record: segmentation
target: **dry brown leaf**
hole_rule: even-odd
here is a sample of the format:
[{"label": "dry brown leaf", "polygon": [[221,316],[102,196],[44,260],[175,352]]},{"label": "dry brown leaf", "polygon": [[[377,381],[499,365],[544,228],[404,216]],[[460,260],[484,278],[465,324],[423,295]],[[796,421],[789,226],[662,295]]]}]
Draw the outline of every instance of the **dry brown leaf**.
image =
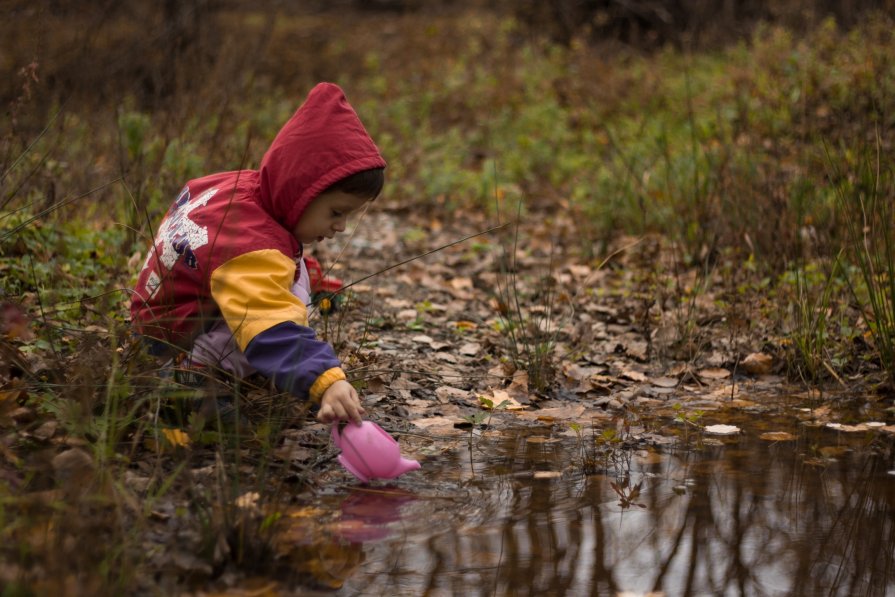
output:
[{"label": "dry brown leaf", "polygon": [[849,433],[865,432],[871,429],[868,425],[862,423],[855,425],[851,425],[829,422],[831,423],[826,423],[826,427],[842,432]]},{"label": "dry brown leaf", "polygon": [[535,444],[551,444],[560,442],[560,440],[556,438],[550,438],[542,436],[531,436],[526,439],[526,443]]},{"label": "dry brown leaf", "polygon": [[631,369],[625,369],[620,373],[619,377],[633,381],[638,382],[644,382],[648,380],[648,377],[642,372]]},{"label": "dry brown leaf", "polygon": [[773,357],[763,353],[751,353],[744,358],[740,365],[747,373],[754,375],[763,375],[769,373],[773,364]]},{"label": "dry brown leaf", "polygon": [[469,395],[469,391],[449,386],[442,386],[435,389],[436,398],[442,403],[446,403],[452,400],[452,399],[461,401],[466,399]]},{"label": "dry brown leaf", "polygon": [[722,424],[718,424],[714,425],[709,425],[704,428],[704,431],[707,433],[717,435],[731,435],[739,433],[741,430],[737,427],[732,425]]},{"label": "dry brown leaf", "polygon": [[[491,396],[485,395],[481,397],[491,400],[495,409],[509,410],[512,411],[522,410],[526,408],[526,406],[520,403],[505,390],[493,390]],[[489,411],[489,408],[482,402],[482,408]],[[500,405],[504,403],[504,407]]]},{"label": "dry brown leaf", "polygon": [[730,376],[730,372],[726,369],[722,368],[706,368],[698,371],[697,373],[701,378],[715,380],[724,379]]},{"label": "dry brown leaf", "polygon": [[763,440],[777,442],[788,441],[792,441],[796,439],[795,436],[787,432],[768,432],[762,433],[759,437]]},{"label": "dry brown leaf", "polygon": [[580,265],[570,264],[565,267],[571,274],[577,278],[586,278],[591,275],[593,270],[587,265]]},{"label": "dry brown leaf", "polygon": [[432,431],[436,428],[448,428],[453,429],[455,424],[460,424],[464,423],[464,419],[457,417],[437,416],[415,419],[410,420],[411,423],[420,428]]},{"label": "dry brown leaf", "polygon": [[547,419],[556,420],[573,420],[577,419],[583,414],[586,409],[583,405],[572,405],[560,407],[547,408],[535,411],[520,413],[520,417],[530,420],[543,420]]},{"label": "dry brown leaf", "polygon": [[468,356],[472,357],[477,355],[481,350],[481,345],[477,343],[473,342],[467,342],[460,347],[458,351],[461,355]]},{"label": "dry brown leaf", "polygon": [[723,386],[717,387],[708,392],[705,396],[706,399],[720,401],[732,401],[739,393],[739,385],[725,385]]},{"label": "dry brown leaf", "polygon": [[532,474],[534,479],[550,479],[562,477],[562,473],[558,471],[536,471]]},{"label": "dry brown leaf", "polygon": [[675,378],[669,377],[661,377],[650,380],[652,385],[664,388],[674,388],[679,384],[679,380]]},{"label": "dry brown leaf", "polygon": [[455,277],[450,280],[449,284],[452,289],[457,290],[473,290],[473,282],[471,278],[467,277]]}]

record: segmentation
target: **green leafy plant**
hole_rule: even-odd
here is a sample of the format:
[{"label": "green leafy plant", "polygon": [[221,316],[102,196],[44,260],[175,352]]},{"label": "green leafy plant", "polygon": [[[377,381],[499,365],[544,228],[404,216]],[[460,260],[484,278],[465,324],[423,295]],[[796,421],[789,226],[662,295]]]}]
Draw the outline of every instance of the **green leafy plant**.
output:
[{"label": "green leafy plant", "polygon": [[[834,188],[846,229],[847,253],[857,266],[857,276],[850,276],[849,280],[853,295],[861,307],[861,311],[873,338],[873,345],[883,369],[887,371],[890,381],[895,382],[895,235],[893,197],[895,193],[895,180],[890,162],[883,161],[883,149],[878,135],[875,149],[865,148],[855,153],[847,152],[837,155],[827,152],[827,158],[834,182]],[[849,170],[844,169],[849,165],[848,154],[856,156],[857,163]]]}]

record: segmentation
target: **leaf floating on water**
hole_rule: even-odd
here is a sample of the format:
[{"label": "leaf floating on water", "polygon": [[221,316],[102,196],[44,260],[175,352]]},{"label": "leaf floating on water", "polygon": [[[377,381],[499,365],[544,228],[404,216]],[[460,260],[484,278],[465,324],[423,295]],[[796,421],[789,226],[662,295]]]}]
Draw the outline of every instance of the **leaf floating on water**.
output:
[{"label": "leaf floating on water", "polygon": [[551,438],[543,436],[531,436],[526,439],[527,443],[534,444],[543,444],[558,443],[560,440],[556,438]]},{"label": "leaf floating on water", "polygon": [[820,448],[819,448],[818,452],[826,458],[834,458],[850,452],[852,450],[846,446],[825,446]]},{"label": "leaf floating on water", "polygon": [[721,435],[730,435],[739,433],[741,430],[737,427],[732,425],[720,424],[710,425],[705,427],[705,432],[710,434]]},{"label": "leaf floating on water", "polygon": [[862,423],[857,425],[850,425],[838,423],[827,423],[826,427],[842,432],[848,433],[863,432],[869,431],[870,427],[866,424]]},{"label": "leaf floating on water", "polygon": [[558,471],[536,471],[532,474],[534,479],[550,479],[557,478],[561,477],[562,473]]},{"label": "leaf floating on water", "polygon": [[652,385],[663,388],[674,388],[679,384],[679,380],[675,378],[669,377],[659,377],[651,380]]},{"label": "leaf floating on water", "polygon": [[795,436],[787,432],[766,432],[759,436],[762,440],[778,442],[781,441],[792,441],[796,439]]}]

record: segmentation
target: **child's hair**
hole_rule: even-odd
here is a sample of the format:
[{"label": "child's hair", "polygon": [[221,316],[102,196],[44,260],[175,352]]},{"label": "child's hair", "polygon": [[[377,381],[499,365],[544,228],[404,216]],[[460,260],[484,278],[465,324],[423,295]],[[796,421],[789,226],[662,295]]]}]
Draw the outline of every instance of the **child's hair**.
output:
[{"label": "child's hair", "polygon": [[340,191],[352,195],[366,199],[375,199],[380,193],[384,185],[384,168],[375,168],[361,171],[346,177],[329,186],[324,192],[333,191]]}]

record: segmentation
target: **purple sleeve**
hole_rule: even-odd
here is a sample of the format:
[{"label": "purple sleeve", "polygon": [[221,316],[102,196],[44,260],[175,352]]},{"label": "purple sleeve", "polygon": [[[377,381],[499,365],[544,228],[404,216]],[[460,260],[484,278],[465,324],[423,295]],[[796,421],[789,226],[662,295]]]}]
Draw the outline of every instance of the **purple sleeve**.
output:
[{"label": "purple sleeve", "polygon": [[300,398],[307,399],[311,388],[320,375],[331,369],[340,367],[340,362],[333,349],[328,343],[318,340],[313,329],[288,321],[276,325],[256,335],[249,343],[245,351],[245,355],[250,365],[271,379],[279,390],[287,391]]}]

